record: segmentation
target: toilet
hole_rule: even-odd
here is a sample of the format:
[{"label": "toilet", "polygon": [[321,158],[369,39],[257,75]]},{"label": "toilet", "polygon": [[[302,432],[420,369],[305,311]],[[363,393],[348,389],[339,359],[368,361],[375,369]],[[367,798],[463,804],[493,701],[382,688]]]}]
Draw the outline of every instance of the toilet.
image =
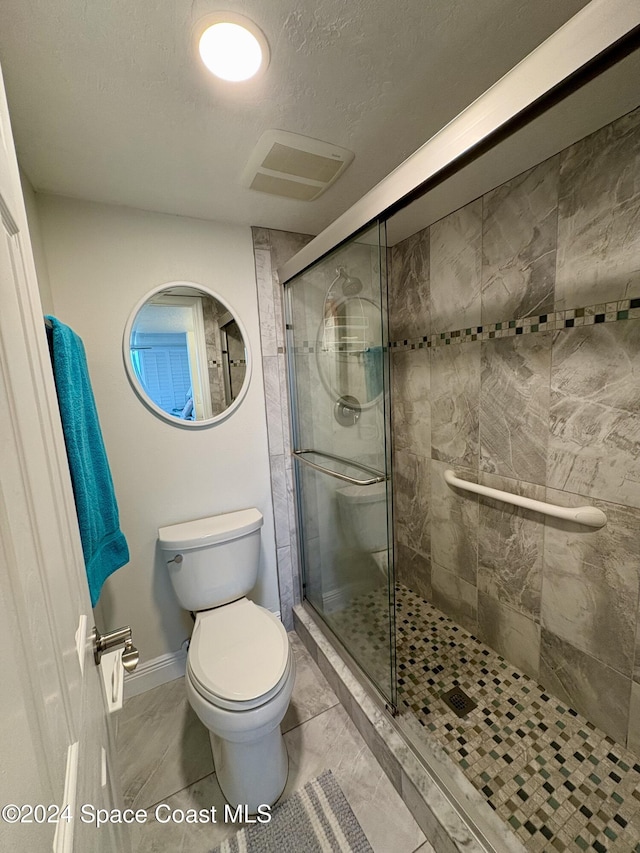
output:
[{"label": "toilet", "polygon": [[385,577],[388,575],[387,506],[386,482],[381,482],[364,486],[352,485],[336,490],[340,519],[344,536],[360,550],[370,554],[379,569]]},{"label": "toilet", "polygon": [[243,805],[253,815],[260,805],[272,805],[282,793],[288,776],[288,758],[280,727],[291,697],[295,676],[295,664],[285,628],[276,615],[245,598],[257,581],[263,516],[256,508],[252,508],[163,527],[158,530],[158,538],[176,595],[183,608],[194,613],[195,623],[187,657],[186,690],[189,704],[209,732],[217,778],[225,798],[233,806]]}]

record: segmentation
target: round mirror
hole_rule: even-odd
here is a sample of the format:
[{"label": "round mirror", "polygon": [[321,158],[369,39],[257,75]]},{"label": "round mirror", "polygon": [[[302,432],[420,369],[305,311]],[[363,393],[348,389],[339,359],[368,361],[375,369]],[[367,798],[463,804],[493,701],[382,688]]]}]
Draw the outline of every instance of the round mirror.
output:
[{"label": "round mirror", "polygon": [[175,425],[187,427],[203,427],[224,420],[240,403],[248,387],[251,369],[250,353],[244,328],[228,304],[216,294],[203,286],[187,282],[172,282],[158,287],[145,296],[134,308],[126,326],[123,339],[123,354],[126,371],[133,388],[144,404],[156,415]]},{"label": "round mirror", "polygon": [[319,329],[316,349],[318,368],[322,382],[335,401],[354,397],[360,408],[368,408],[377,401],[383,390],[383,355],[380,307],[371,298],[364,296],[348,296],[331,299],[331,290],[325,300],[322,322]]}]

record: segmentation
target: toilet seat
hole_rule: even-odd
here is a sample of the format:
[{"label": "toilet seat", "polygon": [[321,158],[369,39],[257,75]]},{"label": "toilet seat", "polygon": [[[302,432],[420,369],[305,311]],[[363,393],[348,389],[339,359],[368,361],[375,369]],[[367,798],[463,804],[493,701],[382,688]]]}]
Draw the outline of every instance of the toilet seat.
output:
[{"label": "toilet seat", "polygon": [[274,614],[243,597],[232,603],[197,614],[187,660],[187,674],[195,690],[205,699],[218,707],[230,710],[249,710],[266,703],[280,691],[288,676],[291,666],[290,646],[285,628]]}]

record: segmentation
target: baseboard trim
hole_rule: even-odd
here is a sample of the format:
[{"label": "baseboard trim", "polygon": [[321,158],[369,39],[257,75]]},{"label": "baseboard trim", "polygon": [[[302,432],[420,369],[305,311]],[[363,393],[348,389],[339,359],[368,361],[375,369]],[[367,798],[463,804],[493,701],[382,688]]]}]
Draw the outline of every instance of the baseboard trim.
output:
[{"label": "baseboard trim", "polygon": [[187,652],[181,649],[179,651],[165,654],[139,665],[135,671],[125,675],[124,688],[124,694],[125,700],[180,677],[184,676],[186,669]]}]

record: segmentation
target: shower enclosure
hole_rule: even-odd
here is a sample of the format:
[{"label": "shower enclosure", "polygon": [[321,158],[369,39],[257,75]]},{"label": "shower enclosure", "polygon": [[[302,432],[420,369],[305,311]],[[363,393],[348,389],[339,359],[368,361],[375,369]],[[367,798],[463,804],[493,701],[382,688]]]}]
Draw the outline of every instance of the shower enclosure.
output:
[{"label": "shower enclosure", "polygon": [[[376,224],[344,240],[346,222],[361,223],[366,197],[284,267],[304,598],[384,696],[395,724],[471,829],[476,850],[640,852],[640,290],[640,14],[633,32],[608,60],[546,101],[538,91],[534,110],[507,128],[469,142],[487,116],[495,116],[545,76],[530,57],[513,72],[513,88],[496,86],[449,125],[371,193],[371,206],[385,200]],[[593,15],[632,7],[622,2],[587,6],[588,37],[563,34],[555,59],[594,38]],[[423,186],[406,189],[417,160],[426,171]],[[404,183],[405,199],[393,199],[392,182]],[[544,69],[554,68],[554,56],[539,56]],[[463,139],[458,163],[446,159]]]},{"label": "shower enclosure", "polygon": [[[387,313],[385,225],[377,224],[360,233],[286,287],[287,343],[290,367],[294,450],[305,598],[341,640],[390,704],[395,705],[394,578],[391,491],[389,367]],[[351,618],[353,602],[372,592],[384,601],[382,617],[356,622]]]}]

